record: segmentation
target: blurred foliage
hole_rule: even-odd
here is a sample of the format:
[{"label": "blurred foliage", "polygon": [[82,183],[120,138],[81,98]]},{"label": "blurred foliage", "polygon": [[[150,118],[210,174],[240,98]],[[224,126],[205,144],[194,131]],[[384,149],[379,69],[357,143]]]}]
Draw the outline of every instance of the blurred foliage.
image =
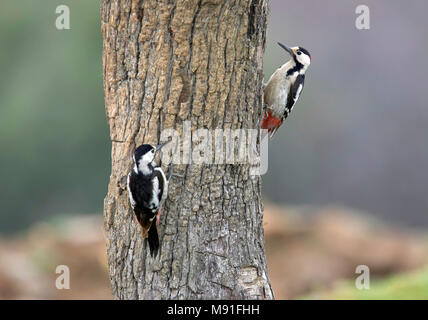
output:
[{"label": "blurred foliage", "polygon": [[410,273],[394,275],[388,278],[381,280],[377,280],[371,281],[370,289],[366,290],[357,290],[354,282],[349,281],[338,283],[334,289],[319,292],[303,297],[306,299],[321,299],[368,300],[401,300],[405,299],[428,300],[428,268]]},{"label": "blurred foliage", "polygon": [[[99,1],[86,1],[82,0],[60,1],[7,0],[2,2],[0,13],[0,41],[2,45],[0,52],[0,133],[0,174],[3,182],[0,186],[1,213],[0,218],[0,231],[5,232],[22,228],[45,215],[73,212],[101,212],[109,174],[110,156],[108,133],[104,110],[102,76],[102,41],[99,17]],[[71,30],[56,30],[56,7],[62,4],[69,5],[71,13]]]}]

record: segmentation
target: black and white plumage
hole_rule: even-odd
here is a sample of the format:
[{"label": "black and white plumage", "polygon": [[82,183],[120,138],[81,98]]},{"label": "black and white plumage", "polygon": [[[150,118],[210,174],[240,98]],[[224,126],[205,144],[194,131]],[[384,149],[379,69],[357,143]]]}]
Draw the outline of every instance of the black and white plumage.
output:
[{"label": "black and white plumage", "polygon": [[156,154],[166,143],[154,147],[148,144],[143,144],[136,149],[133,156],[134,164],[132,170],[128,173],[127,184],[130,202],[136,217],[137,222],[141,225],[143,238],[147,238],[152,256],[157,255],[159,248],[159,240],[156,226],[159,213],[162,205],[167,196],[168,188],[168,181],[161,167],[157,166],[154,161]]},{"label": "black and white plumage", "polygon": [[288,117],[300,96],[304,86],[305,77],[305,73],[311,62],[311,57],[309,52],[305,49],[301,47],[294,47],[290,48],[280,43],[277,43],[291,55],[291,59],[275,71],[270,78],[264,89],[264,103],[266,110],[262,122],[262,128],[267,129],[271,139],[284,120]]}]

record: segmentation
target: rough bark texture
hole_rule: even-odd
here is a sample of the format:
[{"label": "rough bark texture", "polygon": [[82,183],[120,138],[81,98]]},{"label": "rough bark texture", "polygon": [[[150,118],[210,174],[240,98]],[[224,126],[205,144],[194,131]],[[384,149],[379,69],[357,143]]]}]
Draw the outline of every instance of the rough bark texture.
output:
[{"label": "rough bark texture", "polygon": [[182,133],[184,120],[191,121],[192,130],[202,128],[259,128],[262,112],[262,61],[265,40],[267,5],[266,0],[242,0],[230,1],[208,0],[103,0],[102,5],[103,57],[106,112],[110,129],[112,145],[112,169],[104,213],[110,276],[114,297],[122,299],[273,299],[265,260],[260,177],[251,177],[248,164],[204,165],[179,165],[174,170],[184,174],[184,178],[173,178],[158,228],[161,242],[161,254],[156,260],[150,257],[147,246],[133,217],[126,190],[126,176],[131,167],[133,148],[142,143],[158,144],[161,130],[172,127]]}]

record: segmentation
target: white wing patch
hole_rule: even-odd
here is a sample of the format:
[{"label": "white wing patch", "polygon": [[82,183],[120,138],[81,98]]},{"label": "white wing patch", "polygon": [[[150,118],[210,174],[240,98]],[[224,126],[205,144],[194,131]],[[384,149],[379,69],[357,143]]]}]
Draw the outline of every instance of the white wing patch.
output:
[{"label": "white wing patch", "polygon": [[292,107],[291,106],[290,112],[291,112],[300,96],[301,92],[302,92],[303,86],[304,85],[300,84],[296,92],[296,94],[294,98],[293,97],[294,103]]},{"label": "white wing patch", "polygon": [[296,93],[296,96],[294,100],[297,101],[299,98],[303,88],[303,86],[304,85],[300,84],[298,89]]},{"label": "white wing patch", "polygon": [[[168,188],[168,180],[167,180],[165,175],[163,171],[160,167],[157,167],[153,170],[156,170],[160,172],[162,176],[164,184],[164,190],[163,190],[161,202],[162,202],[167,198]],[[160,190],[159,191],[160,193]]]},{"label": "white wing patch", "polygon": [[136,174],[138,174],[138,169],[135,157],[135,153],[133,156],[133,158],[134,164],[133,169]]},{"label": "white wing patch", "polygon": [[128,193],[131,205],[134,208],[136,204],[136,203],[132,195],[131,189],[130,186],[130,177],[131,173],[129,173],[127,179],[127,185]]},{"label": "white wing patch", "polygon": [[159,181],[157,177],[154,177],[152,181],[152,188],[153,186],[152,192],[152,196],[150,201],[149,206],[151,209],[157,209],[159,206]]}]

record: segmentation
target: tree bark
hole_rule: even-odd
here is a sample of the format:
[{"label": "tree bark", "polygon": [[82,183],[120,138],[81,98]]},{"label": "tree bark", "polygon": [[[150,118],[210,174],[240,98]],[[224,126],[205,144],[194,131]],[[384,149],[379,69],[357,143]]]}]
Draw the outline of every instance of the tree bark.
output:
[{"label": "tree bark", "polygon": [[173,168],[185,177],[172,179],[158,228],[162,252],[157,259],[152,258],[133,216],[126,189],[126,177],[131,167],[134,148],[142,143],[158,144],[161,130],[172,128],[182,134],[187,120],[193,131],[200,128],[213,129],[261,128],[263,82],[262,63],[265,40],[267,8],[267,0],[241,0],[231,1],[209,0],[103,0],[101,12],[102,16],[104,82],[106,110],[112,144],[112,170],[104,210],[110,278],[114,297],[118,299],[273,299],[273,294],[269,280],[265,256],[262,221],[261,178],[250,175],[250,164],[183,164]]}]

